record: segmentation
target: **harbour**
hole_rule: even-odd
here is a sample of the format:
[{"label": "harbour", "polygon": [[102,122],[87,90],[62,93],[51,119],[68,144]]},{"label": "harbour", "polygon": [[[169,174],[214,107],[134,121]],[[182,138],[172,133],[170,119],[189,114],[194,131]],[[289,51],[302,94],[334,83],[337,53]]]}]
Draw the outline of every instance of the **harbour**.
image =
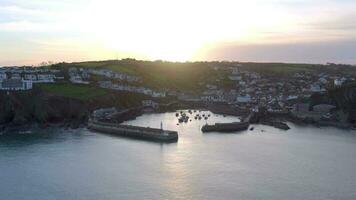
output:
[{"label": "harbour", "polygon": [[[163,122],[163,129],[178,131],[179,141],[172,143],[154,143],[147,140],[138,140],[89,130],[85,128],[38,132],[32,134],[4,135],[0,136],[0,175],[2,182],[0,189],[0,199],[22,199],[33,200],[66,199],[86,200],[97,199],[170,199],[174,200],[185,199],[211,200],[220,199],[246,199],[289,200],[310,199],[355,199],[356,174],[354,173],[356,136],[354,131],[348,131],[331,127],[320,128],[290,124],[291,129],[287,131],[259,124],[253,125],[254,129],[241,131],[237,134],[203,134],[200,129],[206,124],[206,120],[194,120],[177,125],[176,111],[165,113],[147,113],[121,123],[123,125],[160,129],[160,123]],[[239,117],[218,115],[203,110],[200,114],[211,115],[207,121],[209,124],[237,122]]]}]

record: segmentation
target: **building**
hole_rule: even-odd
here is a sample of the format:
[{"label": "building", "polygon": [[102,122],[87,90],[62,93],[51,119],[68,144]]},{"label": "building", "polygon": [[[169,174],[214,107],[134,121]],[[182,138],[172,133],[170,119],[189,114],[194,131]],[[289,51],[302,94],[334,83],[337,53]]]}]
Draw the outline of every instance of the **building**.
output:
[{"label": "building", "polygon": [[324,113],[328,113],[333,109],[337,107],[332,105],[326,104],[321,104],[313,106],[313,111],[315,112]]},{"label": "building", "polygon": [[239,103],[248,103],[252,101],[250,100],[252,100],[250,95],[247,95],[243,96],[239,96],[236,98],[236,102]]},{"label": "building", "polygon": [[54,81],[54,76],[51,74],[38,74],[37,77],[38,77],[38,81],[36,82],[43,83],[53,83]]},{"label": "building", "polygon": [[7,78],[7,74],[5,73],[0,73],[0,80],[8,79]]},{"label": "building", "polygon": [[346,80],[345,78],[340,78],[342,79],[335,79],[334,81],[334,85],[337,86],[342,86]]},{"label": "building", "polygon": [[15,73],[11,75],[11,79],[21,79],[21,78],[20,74]]},{"label": "building", "polygon": [[3,90],[16,90],[14,91],[21,90],[28,90],[32,89],[32,81],[29,81],[21,79],[6,79],[1,81],[0,89]]},{"label": "building", "polygon": [[25,74],[24,77],[25,80],[37,81],[37,77],[36,74]]},{"label": "building", "polygon": [[155,109],[159,108],[159,104],[151,100],[143,100],[142,103],[143,107],[149,107]]},{"label": "building", "polygon": [[310,91],[313,92],[325,92],[326,91],[321,85],[317,84],[314,84],[310,86]]},{"label": "building", "polygon": [[294,112],[309,112],[309,104],[307,103],[296,103],[298,104],[294,104],[292,110]]},{"label": "building", "polygon": [[81,76],[77,74],[78,75],[74,75],[70,76],[70,79],[69,79],[72,83],[81,84],[89,84],[89,82],[87,81],[83,81],[82,77]]}]

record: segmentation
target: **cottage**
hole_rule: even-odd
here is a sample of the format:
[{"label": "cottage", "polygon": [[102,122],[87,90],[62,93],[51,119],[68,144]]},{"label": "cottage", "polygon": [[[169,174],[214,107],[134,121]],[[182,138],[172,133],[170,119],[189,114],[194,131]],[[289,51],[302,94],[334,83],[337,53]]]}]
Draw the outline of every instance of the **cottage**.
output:
[{"label": "cottage", "polygon": [[25,80],[37,81],[37,77],[36,74],[25,74],[24,77]]},{"label": "cottage", "polygon": [[15,73],[11,75],[11,79],[21,79],[21,78],[20,74]]},{"label": "cottage", "polygon": [[1,90],[28,90],[32,89],[32,81],[26,81],[22,79],[4,79],[6,80],[2,80],[0,87]]},{"label": "cottage", "polygon": [[336,106],[327,104],[321,104],[313,106],[313,110],[314,112],[325,113],[329,113],[332,109],[336,108]]},{"label": "cottage", "polygon": [[320,85],[318,84],[314,84],[310,86],[310,91],[313,92],[323,92],[326,90]]},{"label": "cottage", "polygon": [[37,77],[38,78],[37,82],[44,83],[53,83],[54,81],[54,76],[51,74],[38,74]]},{"label": "cottage", "polygon": [[294,112],[309,112],[309,104],[307,103],[296,103],[298,104],[294,104],[292,110]]},{"label": "cottage", "polygon": [[248,103],[252,101],[250,100],[252,100],[250,95],[246,95],[244,96],[238,96],[236,100],[237,103]]},{"label": "cottage", "polygon": [[0,80],[7,79],[7,74],[5,73],[0,73]]},{"label": "cottage", "polygon": [[149,107],[155,109],[159,108],[159,104],[151,100],[143,100],[142,103],[143,107]]}]

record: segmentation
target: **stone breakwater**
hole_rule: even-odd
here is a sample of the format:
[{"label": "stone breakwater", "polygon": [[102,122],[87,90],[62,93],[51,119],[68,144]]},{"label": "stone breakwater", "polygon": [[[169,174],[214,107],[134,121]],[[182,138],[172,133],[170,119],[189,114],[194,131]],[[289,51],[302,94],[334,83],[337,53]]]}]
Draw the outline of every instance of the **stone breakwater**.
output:
[{"label": "stone breakwater", "polygon": [[121,136],[130,137],[144,140],[148,140],[160,142],[177,142],[178,140],[178,132],[174,131],[152,128],[141,127],[128,125],[122,125],[115,123],[101,122],[90,119],[88,122],[88,128],[91,130],[99,132],[111,134]]},{"label": "stone breakwater", "polygon": [[247,130],[249,126],[249,123],[247,122],[235,122],[231,123],[216,123],[213,125],[208,125],[208,124],[203,126],[201,130],[203,131],[201,132],[233,132]]}]

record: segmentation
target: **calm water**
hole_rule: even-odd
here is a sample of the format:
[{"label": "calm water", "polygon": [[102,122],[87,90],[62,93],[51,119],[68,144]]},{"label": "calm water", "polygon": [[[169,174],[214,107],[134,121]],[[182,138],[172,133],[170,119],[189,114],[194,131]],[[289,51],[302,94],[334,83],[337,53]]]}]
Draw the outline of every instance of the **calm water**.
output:
[{"label": "calm water", "polygon": [[[202,134],[199,129],[206,121],[195,121],[178,126],[174,113],[145,115],[127,123],[144,126],[159,127],[162,120],[165,129],[174,129],[179,131],[179,142],[172,144],[160,144],[93,133],[84,129],[73,131],[55,131],[30,135],[0,136],[0,199],[58,200],[149,199],[269,199],[274,200],[299,199],[356,199],[356,133],[330,128],[296,127],[292,125],[292,129],[287,132],[264,126],[255,126],[254,131],[246,131],[239,134],[220,134],[216,133]],[[235,117],[212,116],[207,122],[220,122],[237,121]]]}]

